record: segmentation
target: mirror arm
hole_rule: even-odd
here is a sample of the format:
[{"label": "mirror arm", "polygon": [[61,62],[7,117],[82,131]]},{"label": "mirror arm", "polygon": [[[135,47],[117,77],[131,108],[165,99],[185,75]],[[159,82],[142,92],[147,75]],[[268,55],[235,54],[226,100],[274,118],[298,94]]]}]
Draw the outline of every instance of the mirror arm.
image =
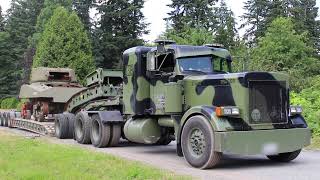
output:
[{"label": "mirror arm", "polygon": [[[159,71],[162,66],[168,55],[167,53],[163,60],[159,67],[158,67],[157,71]],[[158,58],[158,57],[157,56],[157,58]]]}]

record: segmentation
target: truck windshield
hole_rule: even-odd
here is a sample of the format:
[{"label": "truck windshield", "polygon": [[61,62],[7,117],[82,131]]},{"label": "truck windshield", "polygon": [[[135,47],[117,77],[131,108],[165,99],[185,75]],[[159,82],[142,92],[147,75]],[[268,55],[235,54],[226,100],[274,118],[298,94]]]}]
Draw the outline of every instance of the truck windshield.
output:
[{"label": "truck windshield", "polygon": [[199,57],[195,57],[179,58],[178,61],[181,72],[193,72],[208,73],[212,73],[223,72],[224,73],[228,71],[228,66],[226,60],[221,58],[209,56],[201,56]]}]

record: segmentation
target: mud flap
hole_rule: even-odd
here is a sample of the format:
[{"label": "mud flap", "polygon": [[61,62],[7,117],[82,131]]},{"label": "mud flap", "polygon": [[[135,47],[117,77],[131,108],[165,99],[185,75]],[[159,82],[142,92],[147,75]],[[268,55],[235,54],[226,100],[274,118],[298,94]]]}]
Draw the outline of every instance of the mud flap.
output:
[{"label": "mud flap", "polygon": [[95,114],[98,114],[100,118],[103,123],[120,123],[124,122],[124,120],[122,116],[120,111],[87,111],[87,112],[90,117]]}]

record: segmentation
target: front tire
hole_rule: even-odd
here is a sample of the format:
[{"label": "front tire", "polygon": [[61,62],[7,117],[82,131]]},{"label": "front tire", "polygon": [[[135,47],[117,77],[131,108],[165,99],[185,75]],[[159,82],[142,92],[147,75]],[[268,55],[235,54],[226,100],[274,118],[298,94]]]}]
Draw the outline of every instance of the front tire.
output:
[{"label": "front tire", "polygon": [[202,169],[206,169],[211,168],[217,165],[220,161],[222,156],[222,152],[216,152],[214,146],[214,132],[211,125],[205,117],[198,115],[192,117],[188,119],[182,131],[181,140],[181,144],[182,150],[184,157],[189,164],[194,167]]},{"label": "front tire", "polygon": [[282,153],[275,155],[267,155],[268,158],[273,161],[278,162],[289,162],[297,158],[299,155],[301,151],[301,149],[296,151],[290,152]]}]

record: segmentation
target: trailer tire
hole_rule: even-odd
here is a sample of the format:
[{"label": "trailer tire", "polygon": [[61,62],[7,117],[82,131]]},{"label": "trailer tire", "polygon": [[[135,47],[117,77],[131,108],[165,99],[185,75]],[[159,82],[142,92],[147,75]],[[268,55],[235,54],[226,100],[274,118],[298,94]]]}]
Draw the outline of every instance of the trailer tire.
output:
[{"label": "trailer tire", "polygon": [[204,117],[200,115],[196,115],[188,119],[184,126],[182,130],[181,140],[181,144],[182,150],[184,157],[188,163],[194,167],[202,169],[206,169],[211,168],[217,165],[220,161],[222,156],[222,152],[216,152],[214,146],[214,132],[211,125],[208,120]]},{"label": "trailer tire", "polygon": [[9,114],[7,111],[4,115],[4,123],[3,121],[4,125],[2,126],[7,127],[8,127],[9,115]]},{"label": "trailer tire", "polygon": [[64,113],[64,114],[66,117],[68,121],[68,138],[70,138],[74,139],[74,127],[75,115],[71,113]]},{"label": "trailer tire", "polygon": [[299,149],[299,150],[291,152],[282,153],[275,155],[267,155],[268,158],[273,161],[278,162],[289,162],[297,158],[301,151],[301,149]]},{"label": "trailer tire", "polygon": [[75,138],[78,143],[83,144],[90,144],[91,142],[90,136],[91,122],[90,118],[86,112],[82,111],[78,112],[75,118],[74,124]]},{"label": "trailer tire", "polygon": [[112,125],[103,123],[100,118],[99,115],[96,114],[92,116],[92,122],[90,134],[91,141],[93,145],[94,146],[100,148],[107,147],[109,144],[111,137],[111,126]]},{"label": "trailer tire", "polygon": [[0,126],[3,126],[3,114],[4,113],[0,112]]},{"label": "trailer tire", "polygon": [[112,124],[111,140],[110,141],[109,146],[112,147],[117,146],[119,143],[121,136],[121,125],[119,124]]},{"label": "trailer tire", "polygon": [[67,117],[63,114],[57,114],[55,117],[55,133],[56,137],[60,139],[64,139],[68,138],[68,121]]}]

